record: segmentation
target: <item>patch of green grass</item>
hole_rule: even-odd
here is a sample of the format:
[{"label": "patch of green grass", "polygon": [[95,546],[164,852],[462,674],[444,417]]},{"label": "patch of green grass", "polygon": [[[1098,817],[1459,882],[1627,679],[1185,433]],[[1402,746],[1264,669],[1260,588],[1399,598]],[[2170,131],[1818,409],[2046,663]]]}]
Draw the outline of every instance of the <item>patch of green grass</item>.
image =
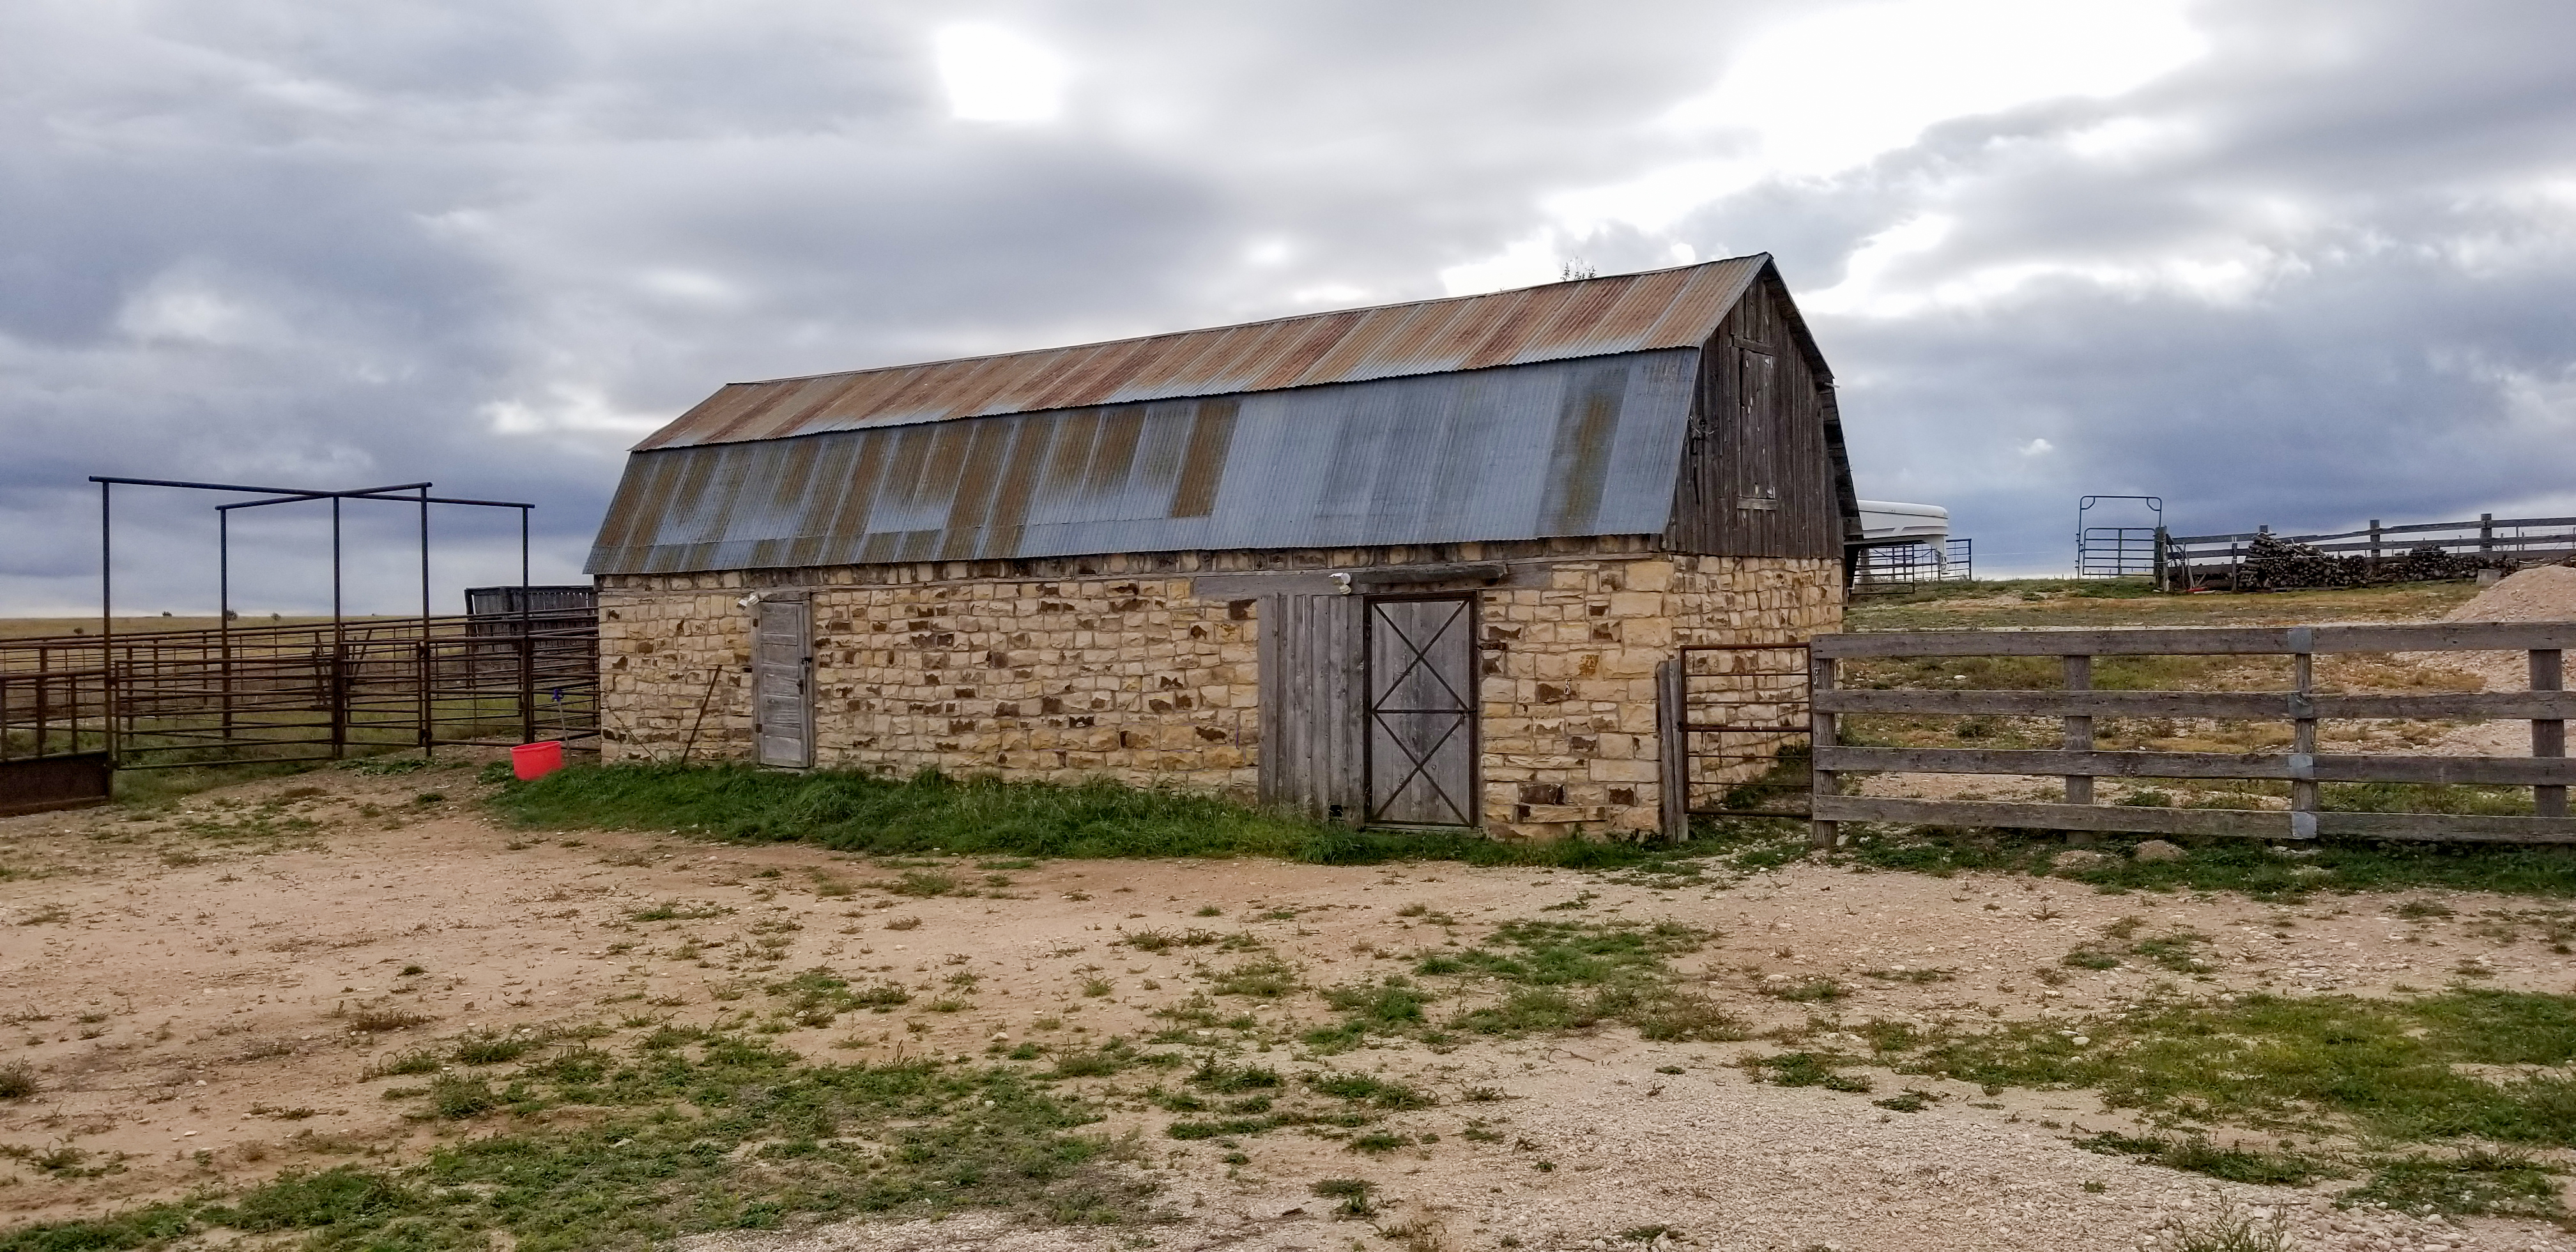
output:
[{"label": "patch of green grass", "polygon": [[1764,993],[1781,1000],[1797,1003],[1828,1003],[1845,998],[1850,992],[1834,979],[1822,977],[1764,985]]},{"label": "patch of green grass", "polygon": [[[2286,858],[2256,840],[2217,840],[2198,847],[2182,860],[2140,862],[2123,855],[2124,847],[2106,842],[2099,850],[2111,854],[2106,864],[2064,875],[2108,891],[2237,891],[2261,900],[2297,900],[2316,892],[2403,892],[2429,888],[2483,891],[2547,898],[2576,897],[2576,847],[2321,839],[2303,846],[2311,855]],[[1868,867],[1948,876],[1962,872],[2049,874],[2049,859],[2066,848],[2062,842],[2030,832],[1937,827],[1847,826],[1839,860]],[[1741,860],[1768,851],[1783,863],[1806,854],[1803,829],[1781,824],[1776,832],[1709,846]],[[2426,804],[2409,804],[2416,811],[2435,811]]]},{"label": "patch of green grass", "polygon": [[638,922],[706,919],[733,913],[734,909],[711,904],[680,901],[673,898],[643,909],[632,911],[628,914],[628,920]]},{"label": "patch of green grass", "polygon": [[1639,924],[1519,920],[1504,923],[1477,947],[1427,958],[1416,972],[1474,974],[1532,986],[1597,985],[1623,976],[1661,974],[1667,957],[1696,950],[1706,941],[1704,932],[1676,923]]},{"label": "patch of green grass", "polygon": [[434,1079],[429,1089],[430,1111],[439,1117],[447,1119],[468,1119],[493,1111],[501,1106],[502,1098],[485,1079],[442,1074]]},{"label": "patch of green grass", "polygon": [[1401,976],[1389,976],[1378,982],[1361,982],[1328,989],[1323,994],[1326,1003],[1346,1016],[1341,1024],[1307,1031],[1301,1038],[1310,1048],[1327,1053],[1355,1047],[1371,1033],[1400,1034],[1418,1029],[1427,1021],[1424,1009],[1433,995]]},{"label": "patch of green grass", "polygon": [[1359,1073],[1323,1073],[1305,1076],[1302,1080],[1307,1086],[1323,1094],[1348,1101],[1368,1104],[1393,1111],[1404,1111],[1434,1106],[1436,1100],[1427,1093],[1399,1081]]},{"label": "patch of green grass", "polygon": [[1153,953],[1160,953],[1179,947],[1201,947],[1219,943],[1224,937],[1214,932],[1196,928],[1190,928],[1179,933],[1157,929],[1147,929],[1123,934],[1118,941],[1138,950]]},{"label": "patch of green grass", "polygon": [[1335,1209],[1336,1218],[1365,1218],[1376,1213],[1370,1202],[1375,1184],[1359,1179],[1322,1179],[1312,1184],[1311,1190],[1316,1196],[1339,1201]]},{"label": "patch of green grass", "polygon": [[2344,1173],[2327,1162],[2294,1153],[2216,1146],[2204,1138],[2181,1139],[2133,1136],[2107,1132],[2078,1141],[2076,1145],[2102,1154],[2136,1156],[2170,1168],[2242,1183],[2269,1185],[2303,1186],[2322,1177],[2341,1177]]},{"label": "patch of green grass", "polygon": [[436,1049],[419,1048],[390,1056],[368,1067],[360,1076],[362,1081],[397,1076],[413,1076],[437,1073],[442,1066],[444,1058]]},{"label": "patch of green grass", "polygon": [[1843,1074],[1839,1068],[1848,1061],[1828,1053],[1797,1051],[1767,1056],[1746,1058],[1744,1064],[1749,1073],[1758,1080],[1786,1087],[1822,1087],[1828,1090],[1850,1093],[1864,1093],[1871,1090],[1871,1083],[1866,1077]]},{"label": "patch of green grass", "polygon": [[1585,998],[1549,987],[1516,987],[1498,1001],[1460,1013],[1449,1023],[1453,1028],[1480,1034],[1514,1036],[1535,1033],[1549,1033],[1590,1026],[1602,1020]]},{"label": "patch of green grass", "polygon": [[952,777],[931,771],[900,780],[856,771],[822,770],[791,773],[728,765],[624,764],[571,766],[531,781],[506,780],[488,801],[501,816],[525,828],[671,831],[743,842],[802,841],[840,851],[897,856],[934,850],[963,855],[1066,858],[1260,855],[1322,864],[1370,864],[1409,859],[1606,869],[1672,862],[1684,854],[1645,843],[1581,840],[1508,843],[1477,835],[1366,831],[1256,809],[1180,789],[1139,789],[1102,779],[1074,785]]},{"label": "patch of green grass", "polygon": [[518,1060],[539,1046],[539,1041],[528,1036],[484,1034],[466,1036],[455,1045],[452,1055],[457,1063],[478,1066],[500,1064]]},{"label": "patch of green grass", "polygon": [[828,1025],[841,1013],[863,1008],[882,1013],[911,1001],[911,993],[891,982],[857,989],[830,967],[817,966],[765,987],[768,995],[788,1001],[783,1009],[796,1024],[815,1028]]},{"label": "patch of green grass", "polygon": [[2564,1218],[2565,1210],[2555,1175],[2562,1171],[2524,1155],[2474,1149],[2454,1156],[2440,1157],[2419,1155],[2380,1162],[2366,1183],[2340,1197],[2345,1203],[2372,1202],[2413,1214],[2429,1209],[2449,1215],[2525,1217],[2547,1219]]},{"label": "patch of green grass", "polygon": [[2225,1214],[2204,1223],[2187,1223],[2176,1233],[2173,1246],[2177,1252],[2293,1252],[2285,1217],[2277,1214],[2268,1221],[2258,1222],[2245,1214]]},{"label": "patch of green grass", "polygon": [[891,882],[875,884],[881,888],[896,894],[920,898],[933,898],[957,892],[960,885],[955,875],[936,871],[908,870]]},{"label": "patch of green grass", "polygon": [[0,1234],[0,1252],[118,1252],[168,1243],[221,1225],[256,1233],[306,1231],[316,1252],[386,1248],[461,1252],[504,1240],[525,1252],[646,1249],[701,1231],[777,1228],[793,1220],[884,1212],[930,1215],[971,1206],[1011,1205],[1061,1223],[1141,1219],[1145,1190],[1096,1168],[1121,1148],[1078,1130],[1099,1118],[1084,1102],[1021,1070],[923,1062],[817,1066],[753,1040],[718,1033],[677,1048],[639,1048],[627,1055],[567,1053],[523,1066],[492,1096],[512,1112],[578,1105],[591,1115],[569,1123],[493,1116],[490,1133],[440,1147],[418,1165],[389,1170],[348,1165],[319,1173],[290,1172],[229,1197],[197,1197],[83,1221],[49,1223]]},{"label": "patch of green grass", "polygon": [[1275,1124],[1271,1119],[1251,1118],[1214,1121],[1197,1120],[1177,1121],[1165,1128],[1167,1136],[1176,1140],[1191,1141],[1258,1134],[1273,1128]]},{"label": "patch of green grass", "polygon": [[166,1244],[198,1230],[198,1207],[188,1201],[147,1205],[100,1218],[34,1224],[0,1235],[0,1252],[108,1252]]},{"label": "patch of green grass", "polygon": [[41,1089],[41,1084],[32,1065],[21,1061],[0,1066],[0,1100],[21,1100],[37,1094]]},{"label": "patch of green grass", "polygon": [[2109,1105],[2195,1120],[2260,1126],[2350,1128],[2404,1143],[2470,1137],[2498,1143],[2576,1148],[2576,1081],[2545,1072],[2520,1076],[2474,1072],[2466,1066],[2553,1069],[2576,1061],[2576,996],[2461,988],[2411,1000],[2251,995],[2229,1006],[2155,1002],[2123,1014],[2060,1022],[2017,1023],[1974,1034],[1937,1032],[1910,1046],[1895,1067],[1984,1085],[2092,1089]]},{"label": "patch of green grass", "polygon": [[1190,1084],[1221,1093],[1231,1094],[1249,1090],[1273,1090],[1282,1087],[1283,1079],[1276,1070],[1254,1066],[1222,1066],[1211,1061],[1201,1066],[1189,1079]]},{"label": "patch of green grass", "polygon": [[1273,999],[1284,996],[1298,987],[1299,979],[1294,967],[1275,957],[1261,957],[1244,961],[1229,969],[1213,973],[1209,990],[1218,995]]},{"label": "patch of green grass", "polygon": [[1745,1024],[1702,995],[1677,988],[1667,958],[1698,949],[1708,939],[1704,932],[1674,923],[1594,923],[1548,920],[1507,921],[1474,948],[1428,954],[1415,964],[1416,975],[1502,982],[1509,988],[1501,997],[1458,1013],[1447,1025],[1472,1033],[1510,1036],[1587,1028],[1607,1021],[1635,1026],[1645,1038],[1662,1041],[1721,1041],[1749,1037]]}]

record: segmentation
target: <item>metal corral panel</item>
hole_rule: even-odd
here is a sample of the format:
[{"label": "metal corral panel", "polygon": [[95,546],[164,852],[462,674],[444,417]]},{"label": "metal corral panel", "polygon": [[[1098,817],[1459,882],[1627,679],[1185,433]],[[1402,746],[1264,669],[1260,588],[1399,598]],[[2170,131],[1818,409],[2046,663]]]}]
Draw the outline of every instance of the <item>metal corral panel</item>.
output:
[{"label": "metal corral panel", "polygon": [[1662,533],[1670,521],[1699,351],[1687,348],[1289,390],[1078,408],[633,453],[586,569],[595,575],[1164,551],[1388,545]]},{"label": "metal corral panel", "polygon": [[1766,253],[1685,267],[1073,347],[727,386],[638,445],[636,451],[785,438],[826,432],[1357,382],[1702,345],[1771,260]]}]

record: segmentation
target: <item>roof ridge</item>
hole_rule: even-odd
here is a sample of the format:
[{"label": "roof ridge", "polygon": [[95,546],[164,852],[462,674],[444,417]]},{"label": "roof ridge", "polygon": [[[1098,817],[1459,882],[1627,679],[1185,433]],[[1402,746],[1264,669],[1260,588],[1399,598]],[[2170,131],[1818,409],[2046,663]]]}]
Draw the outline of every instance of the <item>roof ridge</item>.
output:
[{"label": "roof ridge", "polygon": [[889,371],[962,364],[1052,352],[1074,352],[1158,339],[1274,325],[1313,319],[1493,298],[1553,287],[1632,280],[1685,270],[1771,258],[1766,251],[1652,269],[1571,279],[1462,295],[1435,297],[1315,311],[1269,318],[1065,344],[896,363],[813,373],[734,381],[724,386],[766,386]]}]

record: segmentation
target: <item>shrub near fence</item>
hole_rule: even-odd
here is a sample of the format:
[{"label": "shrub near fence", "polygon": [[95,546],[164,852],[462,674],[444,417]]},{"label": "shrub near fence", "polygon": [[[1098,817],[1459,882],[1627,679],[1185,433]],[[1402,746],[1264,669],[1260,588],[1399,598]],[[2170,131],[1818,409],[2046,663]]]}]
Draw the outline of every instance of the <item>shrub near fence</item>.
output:
[{"label": "shrub near fence", "polygon": [[[2562,652],[2576,643],[2576,623],[2303,626],[2299,627],[1907,632],[1818,635],[1813,640],[1814,840],[1830,847],[1839,822],[1862,821],[2305,840],[2324,836],[2576,844],[2576,820],[2567,817],[2566,788],[2576,781],[2576,763],[2565,756],[2564,722],[2576,709],[2576,694],[2563,690]],[[2313,657],[2321,653],[2486,652],[2527,652],[2530,690],[2426,694],[2335,694],[2315,691]],[[2341,719],[2493,719],[2529,719],[2532,754],[2512,757],[2320,753],[2317,749],[2319,723]],[[1839,664],[1851,658],[2062,657],[2064,688],[2047,690],[1875,690],[1838,688]],[[1839,743],[1842,716],[1867,714],[2062,718],[2063,747],[2039,750],[1852,746]],[[2106,691],[2090,689],[2094,657],[2284,655],[2292,660],[2292,689],[2284,691]],[[2094,721],[2106,717],[2287,721],[2293,733],[2287,753],[2095,751]],[[2534,789],[2530,816],[2325,811],[2318,802],[2322,782],[2501,785]],[[1863,797],[1841,794],[1841,774],[1883,772],[2063,776],[2065,800],[2049,803]],[[2096,778],[2288,780],[2289,810],[2191,809],[2095,804],[2093,782]]]}]

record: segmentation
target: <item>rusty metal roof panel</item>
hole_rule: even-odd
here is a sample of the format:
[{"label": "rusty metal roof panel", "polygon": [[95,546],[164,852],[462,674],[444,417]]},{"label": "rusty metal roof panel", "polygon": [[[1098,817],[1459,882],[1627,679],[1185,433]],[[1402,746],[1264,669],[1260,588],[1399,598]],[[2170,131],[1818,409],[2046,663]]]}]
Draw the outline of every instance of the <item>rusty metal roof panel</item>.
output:
[{"label": "rusty metal roof panel", "polygon": [[1677,268],[1080,346],[727,386],[637,445],[638,451],[1114,404],[1278,390],[1698,346],[1712,336],[1728,310],[1771,265],[1765,254]]},{"label": "rusty metal roof panel", "polygon": [[[1186,550],[1434,543],[1663,532],[1673,505],[1699,352],[1680,348],[1370,381],[1076,407],[645,450],[633,454],[587,566],[596,575]],[[1274,344],[1280,369],[1311,345],[1286,339]]]}]

